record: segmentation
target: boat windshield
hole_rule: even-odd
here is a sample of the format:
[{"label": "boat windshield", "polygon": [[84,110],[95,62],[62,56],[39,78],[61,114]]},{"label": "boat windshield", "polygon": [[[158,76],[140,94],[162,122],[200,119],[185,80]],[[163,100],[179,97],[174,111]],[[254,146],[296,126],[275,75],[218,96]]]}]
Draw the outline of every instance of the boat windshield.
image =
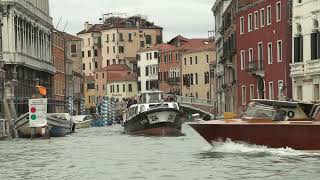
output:
[{"label": "boat windshield", "polygon": [[271,118],[271,120],[274,116],[275,112],[274,108],[270,107],[262,106],[250,106],[246,109],[248,110],[243,114],[243,117],[249,117],[266,118]]}]

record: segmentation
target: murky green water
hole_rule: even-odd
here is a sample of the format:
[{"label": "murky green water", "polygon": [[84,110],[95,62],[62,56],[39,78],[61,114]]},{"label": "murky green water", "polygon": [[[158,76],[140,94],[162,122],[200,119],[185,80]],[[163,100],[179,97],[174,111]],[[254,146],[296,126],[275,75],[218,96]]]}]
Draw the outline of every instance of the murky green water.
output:
[{"label": "murky green water", "polygon": [[123,128],[119,126],[86,129],[64,138],[57,138],[49,140],[40,140],[32,141],[28,140],[8,141],[0,142],[0,180],[19,179],[72,179],[79,180],[83,179],[120,180],[133,179],[164,180],[229,179],[320,179],[320,153],[309,153],[287,149],[270,149],[263,147],[232,143],[217,143],[214,148],[209,145],[189,127],[186,125],[182,128],[186,136],[161,138],[153,137],[138,137],[122,134]]}]

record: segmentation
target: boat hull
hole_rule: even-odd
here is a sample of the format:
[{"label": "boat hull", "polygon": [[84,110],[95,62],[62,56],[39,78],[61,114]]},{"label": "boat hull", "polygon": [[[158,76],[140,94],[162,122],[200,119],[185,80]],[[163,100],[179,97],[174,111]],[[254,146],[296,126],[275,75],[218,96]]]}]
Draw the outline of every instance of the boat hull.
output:
[{"label": "boat hull", "polygon": [[307,123],[275,123],[263,124],[257,123],[249,124],[251,123],[243,124],[232,124],[224,123],[216,122],[218,123],[211,122],[213,123],[198,123],[190,124],[190,126],[202,136],[207,142],[211,143],[214,141],[224,141],[228,139],[237,142],[244,142],[257,145],[261,145],[273,148],[285,148],[287,147],[298,150],[320,150],[320,124],[311,122]]},{"label": "boat hull", "polygon": [[88,121],[78,122],[74,122],[75,124],[75,128],[78,129],[87,128],[91,127],[91,125],[92,121],[90,120],[86,120]]},{"label": "boat hull", "polygon": [[160,108],[158,109],[152,110],[140,113],[135,116],[129,120],[124,122],[124,127],[125,133],[129,134],[138,135],[163,136],[170,136],[181,135],[181,128],[183,121],[180,115],[180,111],[176,109],[168,108]]},{"label": "boat hull", "polygon": [[[49,131],[50,137],[63,137],[70,133],[72,133],[73,125],[74,124],[70,121],[67,121],[63,119],[59,119],[51,117],[48,117],[47,120]],[[18,137],[23,138],[30,138],[31,136],[31,129],[29,126],[29,120],[27,119],[28,115],[24,115],[15,122],[15,126],[17,130],[18,136]],[[42,128],[36,128],[36,132],[35,137],[41,137],[42,132]]]}]

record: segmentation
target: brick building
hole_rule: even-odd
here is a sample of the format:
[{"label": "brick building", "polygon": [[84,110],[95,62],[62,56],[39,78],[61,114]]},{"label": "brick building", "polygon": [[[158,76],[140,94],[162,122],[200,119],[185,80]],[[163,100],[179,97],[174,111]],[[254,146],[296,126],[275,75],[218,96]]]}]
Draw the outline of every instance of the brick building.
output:
[{"label": "brick building", "polygon": [[[52,36],[52,47],[53,63],[56,70],[56,72],[53,77],[53,99],[57,101],[63,102],[65,99],[66,91],[66,76],[65,71],[66,73],[65,65],[66,67],[65,54],[65,45],[64,36],[61,32],[54,30]],[[54,112],[59,113],[63,113],[65,112],[65,108],[62,102],[62,105],[60,106],[55,107],[55,108]]]},{"label": "brick building", "polygon": [[292,42],[291,13],[290,5],[292,1],[288,0],[275,0],[263,1],[257,0],[253,1],[239,0],[237,13],[236,24],[237,28],[236,39],[237,66],[238,88],[238,111],[244,110],[244,109],[249,101],[256,98],[265,99],[276,99],[291,98],[291,80],[289,76],[290,69],[289,64],[291,63],[292,55]]}]

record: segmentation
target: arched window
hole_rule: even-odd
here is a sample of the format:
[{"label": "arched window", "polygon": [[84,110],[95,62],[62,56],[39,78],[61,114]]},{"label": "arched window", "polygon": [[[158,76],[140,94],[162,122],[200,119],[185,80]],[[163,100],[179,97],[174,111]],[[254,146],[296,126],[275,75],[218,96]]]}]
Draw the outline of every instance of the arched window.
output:
[{"label": "arched window", "polygon": [[317,19],[314,19],[313,22],[313,28],[317,30],[319,29],[319,23]]}]

